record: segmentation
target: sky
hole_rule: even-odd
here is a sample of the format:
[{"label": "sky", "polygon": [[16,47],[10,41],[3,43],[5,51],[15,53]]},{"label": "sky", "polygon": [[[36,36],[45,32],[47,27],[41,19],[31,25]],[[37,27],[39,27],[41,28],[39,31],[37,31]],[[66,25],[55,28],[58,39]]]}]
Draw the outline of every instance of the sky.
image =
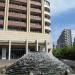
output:
[{"label": "sky", "polygon": [[52,33],[52,37],[53,43],[57,43],[56,42],[61,33],[63,29],[72,29],[72,36],[75,37],[75,0],[50,0],[51,4],[51,23]]}]

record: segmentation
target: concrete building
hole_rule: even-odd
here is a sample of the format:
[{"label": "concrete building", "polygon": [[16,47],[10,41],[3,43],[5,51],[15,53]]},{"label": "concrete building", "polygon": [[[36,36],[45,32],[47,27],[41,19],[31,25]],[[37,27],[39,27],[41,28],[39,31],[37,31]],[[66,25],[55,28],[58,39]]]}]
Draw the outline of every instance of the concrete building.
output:
[{"label": "concrete building", "polygon": [[59,37],[59,39],[57,41],[57,46],[58,48],[62,48],[66,46],[71,46],[72,45],[72,41],[71,30],[69,29],[64,29]]},{"label": "concrete building", "polygon": [[44,51],[48,52],[50,51],[52,47],[51,42],[51,37],[50,35],[51,31],[50,24],[51,26],[50,15],[50,4],[49,0],[0,0],[0,59],[15,59],[20,58],[23,54],[33,51]]},{"label": "concrete building", "polygon": [[74,40],[73,45],[75,45],[75,37]]}]

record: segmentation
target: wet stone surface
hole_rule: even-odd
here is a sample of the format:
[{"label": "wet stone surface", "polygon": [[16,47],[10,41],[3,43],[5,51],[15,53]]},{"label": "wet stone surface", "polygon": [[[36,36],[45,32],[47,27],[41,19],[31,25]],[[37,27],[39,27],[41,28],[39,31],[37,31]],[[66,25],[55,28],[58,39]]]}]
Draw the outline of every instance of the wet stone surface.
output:
[{"label": "wet stone surface", "polygon": [[64,74],[68,69],[69,71],[69,67],[67,66],[61,62],[60,61],[56,61],[56,59],[52,59],[52,57],[50,57],[48,53],[42,52],[38,53],[40,52],[33,52],[35,53],[30,53],[25,55],[21,58],[18,60],[17,61],[17,62],[12,65],[11,66],[7,68],[6,73],[10,75],[64,75]]}]

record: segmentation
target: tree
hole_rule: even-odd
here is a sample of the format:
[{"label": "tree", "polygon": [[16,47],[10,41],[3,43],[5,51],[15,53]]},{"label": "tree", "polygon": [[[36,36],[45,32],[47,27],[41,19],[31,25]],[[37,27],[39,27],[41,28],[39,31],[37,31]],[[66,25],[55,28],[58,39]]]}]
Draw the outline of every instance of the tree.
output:
[{"label": "tree", "polygon": [[61,59],[70,59],[75,60],[75,46],[66,46],[63,48],[57,48],[53,50],[53,55],[58,58]]}]

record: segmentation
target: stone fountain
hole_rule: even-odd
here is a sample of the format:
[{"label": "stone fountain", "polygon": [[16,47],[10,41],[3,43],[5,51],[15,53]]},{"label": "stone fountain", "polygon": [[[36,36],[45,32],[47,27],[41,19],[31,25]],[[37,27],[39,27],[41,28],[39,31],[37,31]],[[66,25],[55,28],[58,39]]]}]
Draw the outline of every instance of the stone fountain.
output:
[{"label": "stone fountain", "polygon": [[32,52],[27,54],[26,54],[15,62],[15,63],[8,67],[7,66],[6,72],[7,74],[12,75],[67,75],[64,73],[68,72],[66,73],[70,72],[70,68],[66,65],[53,56],[51,56],[53,55],[45,52],[33,52],[35,53]]}]

